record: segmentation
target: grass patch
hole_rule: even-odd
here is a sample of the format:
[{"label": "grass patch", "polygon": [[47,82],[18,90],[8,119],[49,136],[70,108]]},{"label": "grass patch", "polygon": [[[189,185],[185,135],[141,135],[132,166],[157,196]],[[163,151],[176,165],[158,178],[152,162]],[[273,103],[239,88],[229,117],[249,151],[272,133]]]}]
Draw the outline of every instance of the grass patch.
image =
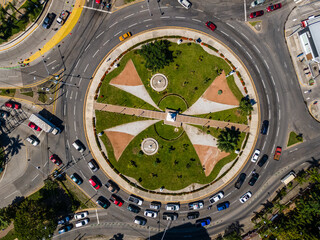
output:
[{"label": "grass patch", "polygon": [[127,4],[135,1],[136,0],[124,0],[125,4]]},{"label": "grass patch", "polygon": [[30,92],[25,92],[21,93],[21,94],[31,97],[33,97],[33,92],[32,91]]},{"label": "grass patch", "polygon": [[198,117],[211,119],[216,120],[229,122],[236,123],[244,124],[248,124],[248,121],[246,116],[241,115],[240,110],[239,108],[232,108],[234,109],[230,109],[212,113],[207,114],[195,115]]},{"label": "grass patch", "polygon": [[2,237],[1,240],[14,240],[18,238],[18,235],[16,234],[14,229],[13,229],[9,231],[6,236]]},{"label": "grass patch", "polygon": [[47,103],[45,102],[49,99],[48,98],[47,94],[43,92],[39,92],[38,94],[39,94],[38,100],[43,103]]},{"label": "grass patch", "polygon": [[0,95],[5,96],[14,97],[16,90],[14,89],[1,89],[0,94]]},{"label": "grass patch", "polygon": [[261,21],[250,21],[249,24],[253,26],[254,28],[256,24],[261,23]]},{"label": "grass patch", "polygon": [[159,108],[163,110],[164,110],[167,108],[176,110],[180,112],[185,112],[183,111],[187,110],[187,105],[185,101],[180,97],[176,95],[169,95],[165,97],[160,101]]},{"label": "grass patch", "polygon": [[235,96],[239,101],[239,103],[244,96],[243,95],[236,84],[233,76],[232,75],[228,77],[227,78],[227,83],[230,89]]},{"label": "grass patch", "polygon": [[177,138],[182,134],[183,130],[181,127],[177,128],[176,127],[164,124],[164,122],[163,121],[156,123],[154,126],[156,133],[161,137],[168,140],[172,140]]},{"label": "grass patch", "polygon": [[290,132],[288,143],[287,145],[288,147],[297,143],[302,142],[303,142],[303,138],[302,134],[299,134],[299,135],[292,131],[293,132]]}]

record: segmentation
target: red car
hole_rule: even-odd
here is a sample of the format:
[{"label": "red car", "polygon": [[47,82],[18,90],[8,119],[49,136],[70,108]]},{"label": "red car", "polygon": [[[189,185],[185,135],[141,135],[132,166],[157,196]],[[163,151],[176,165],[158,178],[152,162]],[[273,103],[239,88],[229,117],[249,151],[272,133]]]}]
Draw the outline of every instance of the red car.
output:
[{"label": "red car", "polygon": [[265,11],[261,10],[259,11],[258,11],[250,13],[250,16],[249,16],[251,19],[254,18],[261,16],[265,13],[263,12]]},{"label": "red car", "polygon": [[10,101],[9,101],[5,103],[5,106],[9,108],[20,109],[20,104]]},{"label": "red car", "polygon": [[41,131],[42,129],[35,124],[36,123],[30,122],[29,122],[28,126],[36,131]]},{"label": "red car", "polygon": [[99,182],[97,181],[96,177],[91,177],[93,178],[89,179],[89,181],[92,186],[93,187],[98,190],[101,186]]},{"label": "red car", "polygon": [[54,154],[52,155],[51,155],[49,159],[55,164],[58,166],[60,166],[62,163],[61,159],[55,154]]},{"label": "red car", "polygon": [[99,4],[101,3],[101,0],[96,0],[96,3]]},{"label": "red car", "polygon": [[278,3],[267,7],[267,12],[270,12],[281,8],[282,6],[282,4],[280,3]]},{"label": "red car", "polygon": [[213,31],[217,28],[216,27],[211,21],[207,21],[206,24],[207,27]]},{"label": "red car", "polygon": [[110,201],[114,203],[116,205],[120,207],[123,205],[123,200],[118,197],[118,196],[113,194],[110,199]]}]

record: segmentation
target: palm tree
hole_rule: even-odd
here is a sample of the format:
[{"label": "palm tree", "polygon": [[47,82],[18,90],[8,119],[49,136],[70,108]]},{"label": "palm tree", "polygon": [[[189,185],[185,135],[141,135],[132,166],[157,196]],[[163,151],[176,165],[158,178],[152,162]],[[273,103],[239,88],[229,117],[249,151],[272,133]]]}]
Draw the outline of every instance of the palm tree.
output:
[{"label": "palm tree", "polygon": [[218,147],[221,151],[228,152],[230,152],[229,153],[233,151],[237,148],[237,144],[239,139],[239,132],[234,130],[228,129],[224,131],[221,131],[219,137],[218,135],[217,143]]},{"label": "palm tree", "polygon": [[310,181],[314,183],[318,182],[319,184],[320,180],[320,175],[317,168],[315,167],[312,168],[306,171],[310,174]]},{"label": "palm tree", "polygon": [[250,99],[246,97],[243,97],[240,102],[239,109],[241,110],[241,114],[245,116],[250,115],[253,110],[253,109]]}]

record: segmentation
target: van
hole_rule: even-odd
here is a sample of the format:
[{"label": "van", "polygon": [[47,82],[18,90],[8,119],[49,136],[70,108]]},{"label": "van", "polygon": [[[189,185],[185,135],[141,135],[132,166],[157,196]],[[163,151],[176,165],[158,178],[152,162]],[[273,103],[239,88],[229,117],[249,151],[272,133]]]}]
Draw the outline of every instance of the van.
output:
[{"label": "van", "polygon": [[189,9],[191,7],[191,3],[187,0],[178,0],[178,1],[184,8]]},{"label": "van", "polygon": [[290,171],[290,173],[286,175],[286,176],[281,179],[281,182],[285,184],[286,185],[290,183],[296,176],[295,172],[294,171]]}]

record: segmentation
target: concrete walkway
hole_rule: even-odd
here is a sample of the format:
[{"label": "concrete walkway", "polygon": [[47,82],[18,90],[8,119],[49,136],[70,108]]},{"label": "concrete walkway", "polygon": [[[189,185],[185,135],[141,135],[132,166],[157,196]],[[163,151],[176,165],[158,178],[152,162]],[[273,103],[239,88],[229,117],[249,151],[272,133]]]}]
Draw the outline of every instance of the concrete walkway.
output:
[{"label": "concrete walkway", "polygon": [[[246,68],[238,57],[226,46],[218,40],[207,34],[194,30],[176,27],[172,28],[167,27],[165,28],[158,28],[146,31],[136,35],[123,42],[119,47],[115,49],[107,55],[91,81],[88,91],[84,109],[85,109],[84,117],[86,137],[91,151],[94,157],[99,163],[103,171],[112,179],[119,184],[124,191],[138,195],[149,201],[156,200],[163,202],[176,201],[183,203],[208,196],[222,188],[236,177],[247,162],[252,153],[257,137],[260,120],[260,116],[259,101],[257,93],[250,75]],[[217,49],[226,57],[230,60],[240,73],[245,82],[249,98],[253,99],[258,103],[253,106],[254,110],[251,118],[250,126],[247,130],[249,134],[246,147],[232,169],[218,181],[204,189],[190,194],[186,194],[178,196],[168,195],[162,195],[150,193],[143,191],[131,186],[112,170],[102,155],[96,143],[93,127],[92,119],[94,116],[94,109],[98,109],[95,100],[95,92],[100,82],[113,60],[118,58],[118,56],[132,46],[148,39],[170,35],[181,36],[196,39],[200,37],[202,41]],[[164,117],[162,112],[151,113],[159,119]],[[127,108],[121,107],[121,109],[113,108],[121,112],[132,111]],[[184,189],[184,193],[193,189],[192,184]],[[101,105],[99,110],[109,106]],[[138,114],[146,115],[142,114],[141,108]],[[112,61],[107,61],[110,57]]]}]

